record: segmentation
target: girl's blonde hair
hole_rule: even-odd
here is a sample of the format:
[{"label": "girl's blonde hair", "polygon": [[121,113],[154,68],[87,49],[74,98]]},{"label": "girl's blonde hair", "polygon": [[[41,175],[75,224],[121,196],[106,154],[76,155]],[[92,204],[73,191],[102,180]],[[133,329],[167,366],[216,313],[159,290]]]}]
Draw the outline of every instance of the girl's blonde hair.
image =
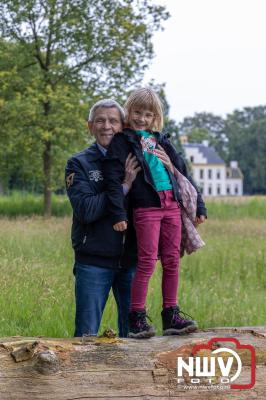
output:
[{"label": "girl's blonde hair", "polygon": [[155,116],[152,128],[152,130],[157,131],[161,131],[163,127],[163,106],[161,101],[159,97],[153,89],[149,88],[139,88],[130,94],[124,106],[125,110],[126,118],[126,123],[129,124],[129,116],[131,112],[135,109],[145,109],[153,112]]}]

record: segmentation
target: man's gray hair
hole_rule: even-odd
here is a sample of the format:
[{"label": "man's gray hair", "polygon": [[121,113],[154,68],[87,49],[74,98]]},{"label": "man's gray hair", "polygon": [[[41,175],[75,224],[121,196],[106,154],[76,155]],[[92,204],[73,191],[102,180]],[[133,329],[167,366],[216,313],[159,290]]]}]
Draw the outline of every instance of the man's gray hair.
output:
[{"label": "man's gray hair", "polygon": [[123,124],[125,120],[125,113],[123,109],[118,102],[112,99],[103,99],[98,101],[92,106],[92,107],[90,110],[88,120],[89,122],[93,122],[93,121],[95,117],[96,110],[100,108],[117,108],[119,112],[121,117],[121,118]]}]

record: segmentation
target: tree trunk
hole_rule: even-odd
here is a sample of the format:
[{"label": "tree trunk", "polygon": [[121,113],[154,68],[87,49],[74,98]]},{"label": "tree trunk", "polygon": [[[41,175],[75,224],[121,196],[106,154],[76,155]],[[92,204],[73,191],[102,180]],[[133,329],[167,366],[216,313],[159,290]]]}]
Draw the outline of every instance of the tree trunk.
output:
[{"label": "tree trunk", "polygon": [[43,158],[44,180],[44,216],[46,217],[50,217],[51,215],[52,206],[51,201],[52,194],[51,181],[51,169],[52,165],[51,146],[51,142],[49,141],[45,141],[44,146],[45,144],[45,148],[43,154]]},{"label": "tree trunk", "polygon": [[[36,400],[129,399],[155,399],[159,400],[168,399],[208,399],[238,399],[266,399],[266,326],[263,327],[216,328],[200,331],[184,336],[156,337],[151,339],[141,340],[110,338],[79,338],[69,339],[27,338],[16,337],[0,339],[0,400]],[[181,356],[188,360],[187,356],[192,356],[192,350],[195,345],[205,345],[213,338],[217,338],[211,349],[200,350],[207,356],[212,351],[221,347],[230,347],[236,349],[232,341],[225,344],[221,338],[233,338],[238,340],[241,345],[252,345],[256,352],[256,381],[254,387],[244,390],[228,388],[221,390],[221,388],[203,389],[188,381],[188,374],[182,375],[186,383],[192,385],[192,390],[177,383],[177,357]],[[242,362],[242,369],[238,383],[246,384],[250,382],[251,373],[250,368],[250,351],[245,349],[238,349],[237,352]],[[218,381],[220,375],[217,368],[216,375]]]},{"label": "tree trunk", "polygon": [[[51,199],[52,196],[51,179],[52,157],[51,152],[51,141],[49,140],[44,140],[43,162],[44,184],[44,216],[46,217],[50,217],[51,215],[52,208]],[[50,102],[48,101],[43,104],[44,110],[44,115],[48,120],[48,118],[50,111]]]},{"label": "tree trunk", "polygon": [[0,178],[0,195],[4,195],[4,186]]}]

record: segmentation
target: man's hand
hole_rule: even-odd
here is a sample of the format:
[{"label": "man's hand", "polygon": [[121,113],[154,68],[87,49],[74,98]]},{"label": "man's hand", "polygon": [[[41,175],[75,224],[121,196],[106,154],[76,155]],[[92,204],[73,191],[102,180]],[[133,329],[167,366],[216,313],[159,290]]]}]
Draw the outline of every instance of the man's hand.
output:
[{"label": "man's hand", "polygon": [[162,147],[163,146],[158,145],[158,148],[154,149],[154,154],[158,156],[158,157],[169,171],[173,174],[174,174],[174,167],[169,157]]},{"label": "man's hand", "polygon": [[113,229],[116,231],[123,231],[127,229],[127,223],[126,221],[123,221],[119,222],[114,225],[113,224]]},{"label": "man's hand", "polygon": [[195,221],[195,225],[196,227],[200,224],[204,223],[204,222],[206,218],[204,215],[200,215],[199,217],[197,216]]},{"label": "man's hand", "polygon": [[138,164],[136,157],[137,156],[134,156],[130,153],[127,158],[125,164],[125,175],[123,183],[124,186],[124,183],[127,187],[129,191],[130,190],[133,182],[135,179],[137,174],[141,169],[141,168]]}]

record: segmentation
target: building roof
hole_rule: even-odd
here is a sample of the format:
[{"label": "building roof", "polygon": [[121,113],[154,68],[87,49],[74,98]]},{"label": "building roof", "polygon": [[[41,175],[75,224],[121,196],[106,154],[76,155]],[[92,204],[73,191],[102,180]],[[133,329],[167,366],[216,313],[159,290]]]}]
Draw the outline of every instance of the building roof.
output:
[{"label": "building roof", "polygon": [[219,156],[213,147],[208,147],[203,144],[195,143],[187,143],[182,145],[185,148],[197,148],[202,155],[203,155],[207,162],[207,164],[225,164],[224,160]]},{"label": "building roof", "polygon": [[227,170],[227,178],[230,179],[242,179],[243,177],[241,170],[238,168],[227,167],[226,172]]}]

